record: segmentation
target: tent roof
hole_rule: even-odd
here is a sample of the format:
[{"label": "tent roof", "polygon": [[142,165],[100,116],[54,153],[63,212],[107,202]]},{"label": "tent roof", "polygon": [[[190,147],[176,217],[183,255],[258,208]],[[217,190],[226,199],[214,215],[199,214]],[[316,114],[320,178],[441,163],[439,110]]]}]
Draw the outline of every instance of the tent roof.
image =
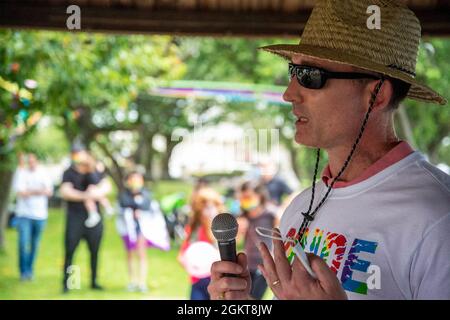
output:
[{"label": "tent roof", "polygon": [[[66,20],[68,16],[65,9],[70,5],[75,4],[81,8],[81,31],[97,31],[123,33],[139,33],[219,36],[298,37],[301,32],[316,0],[20,0],[3,0],[0,4],[0,27],[10,27],[66,30]],[[416,14],[421,21],[423,35],[440,36],[450,36],[450,0],[400,0],[407,4]]]}]

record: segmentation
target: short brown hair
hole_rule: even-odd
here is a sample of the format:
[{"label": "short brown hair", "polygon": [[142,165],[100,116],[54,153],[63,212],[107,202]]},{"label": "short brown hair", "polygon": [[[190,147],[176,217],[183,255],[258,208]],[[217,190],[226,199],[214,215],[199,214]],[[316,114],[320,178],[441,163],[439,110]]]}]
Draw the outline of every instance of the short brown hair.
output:
[{"label": "short brown hair", "polygon": [[411,86],[412,85],[401,80],[392,78],[389,77],[388,79],[391,83],[393,88],[393,92],[391,98],[389,102],[389,106],[388,110],[393,111],[397,109],[402,101],[405,99]]}]

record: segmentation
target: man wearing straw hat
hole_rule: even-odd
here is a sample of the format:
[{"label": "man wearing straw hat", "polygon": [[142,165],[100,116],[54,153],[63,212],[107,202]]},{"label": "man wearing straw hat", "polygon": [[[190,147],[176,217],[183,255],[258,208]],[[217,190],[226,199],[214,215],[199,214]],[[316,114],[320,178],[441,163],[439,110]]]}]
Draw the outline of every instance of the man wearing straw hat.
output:
[{"label": "man wearing straw hat", "polygon": [[[273,45],[261,48],[286,58],[289,62],[290,82],[283,98],[292,104],[293,112],[297,119],[295,141],[300,144],[317,148],[317,159],[313,182],[316,178],[321,148],[328,154],[328,163],[319,180],[293,200],[283,215],[276,238],[284,240],[274,240],[274,259],[262,243],[260,249],[264,262],[260,269],[277,299],[450,299],[450,177],[426,161],[421,153],[413,150],[406,141],[398,140],[393,125],[393,112],[404,98],[421,100],[424,108],[432,107],[427,103],[446,104],[445,98],[415,79],[415,67],[421,32],[420,23],[412,11],[400,3],[384,0],[318,1],[306,25],[299,45]],[[245,254],[239,253],[237,264],[220,261],[212,265],[212,279],[209,288],[212,299],[247,299],[250,284]],[[368,8],[374,4],[380,9],[380,28],[368,28]],[[301,263],[293,249],[301,245],[308,254],[309,266]],[[237,277],[225,276],[236,273]]]}]

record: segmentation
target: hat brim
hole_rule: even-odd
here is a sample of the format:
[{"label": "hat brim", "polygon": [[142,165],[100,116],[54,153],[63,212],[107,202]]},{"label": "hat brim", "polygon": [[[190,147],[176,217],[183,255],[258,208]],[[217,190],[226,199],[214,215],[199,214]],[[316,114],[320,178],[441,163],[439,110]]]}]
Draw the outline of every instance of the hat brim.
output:
[{"label": "hat brim", "polygon": [[407,83],[411,84],[410,90],[408,92],[407,97],[424,102],[433,103],[444,105],[448,102],[446,99],[438,93],[425,85],[418,82],[414,78],[399,70],[393,69],[364,58],[350,54],[347,52],[337,50],[314,46],[298,44],[299,45],[287,44],[279,44],[261,47],[260,49],[280,56],[291,61],[292,55],[297,54],[318,58],[333,62],[345,64],[380,73],[396,79],[399,79]]}]

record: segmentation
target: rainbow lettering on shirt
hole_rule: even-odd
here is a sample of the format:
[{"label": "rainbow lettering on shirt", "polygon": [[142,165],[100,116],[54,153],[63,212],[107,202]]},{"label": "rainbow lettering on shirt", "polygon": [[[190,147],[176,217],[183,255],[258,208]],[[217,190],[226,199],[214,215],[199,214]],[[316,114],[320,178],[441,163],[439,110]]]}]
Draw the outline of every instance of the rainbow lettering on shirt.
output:
[{"label": "rainbow lettering on shirt", "polygon": [[316,256],[319,249],[319,244],[320,246],[323,235],[323,231],[319,229],[315,229],[314,234],[312,241],[310,245],[309,252],[314,253]]},{"label": "rainbow lettering on shirt", "polygon": [[[345,260],[344,258],[347,247],[349,243],[347,239],[344,235],[332,232],[326,232],[325,230],[315,229],[313,236],[309,238],[309,229],[306,229],[304,234],[300,242],[305,251],[311,252],[319,256],[327,262],[333,272],[337,274],[343,265],[340,278],[343,288],[348,291],[367,295],[368,288],[366,282],[357,281],[352,278],[355,271],[360,272],[367,272],[371,262],[359,258],[359,253],[364,252],[374,254],[379,243],[371,241],[355,238],[347,254]],[[295,254],[292,249],[294,245],[292,242],[286,242],[284,246],[288,261],[291,263],[295,256]],[[291,228],[285,236],[294,240],[296,245],[299,241],[299,235],[295,228]],[[327,260],[333,256],[333,260],[329,261]]]},{"label": "rainbow lettering on shirt", "polygon": [[339,269],[345,252],[347,240],[344,236],[336,233],[327,232],[324,245],[321,252],[320,257],[327,262],[331,250],[334,245],[336,247],[335,252],[335,258],[331,262],[330,269],[337,274]]},{"label": "rainbow lettering on shirt", "polygon": [[356,270],[363,272],[367,272],[367,270],[371,263],[365,260],[359,259],[357,253],[362,252],[366,252],[375,253],[378,243],[359,239],[355,239],[349,252],[347,260],[345,262],[344,267],[341,278],[341,282],[344,289],[350,291],[362,294],[367,294],[367,284],[364,282],[356,281],[352,279],[353,272]]},{"label": "rainbow lettering on shirt", "polygon": [[286,241],[284,244],[284,248],[286,256],[289,262],[291,264],[295,256],[293,249],[298,242],[298,238],[296,238],[296,230],[293,228],[287,233],[286,238],[287,238],[294,241],[294,243],[290,241]]}]

